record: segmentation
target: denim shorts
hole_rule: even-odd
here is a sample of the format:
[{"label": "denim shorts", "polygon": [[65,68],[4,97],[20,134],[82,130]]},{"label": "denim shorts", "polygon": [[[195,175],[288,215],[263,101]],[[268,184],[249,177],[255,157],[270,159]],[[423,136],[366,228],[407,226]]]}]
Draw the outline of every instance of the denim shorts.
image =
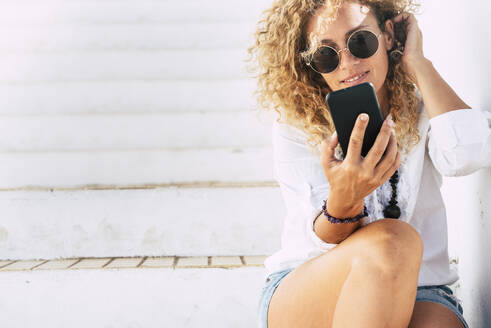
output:
[{"label": "denim shorts", "polygon": [[[453,311],[460,319],[466,328],[470,328],[469,327],[463,316],[463,309],[460,300],[455,296],[453,294],[452,290],[446,285],[435,285],[431,286],[419,286],[417,289],[416,301],[429,301],[441,304]],[[260,298],[257,307],[258,328],[267,328],[267,313],[270,301],[274,291],[284,277],[295,268],[290,268],[281,271],[275,272],[269,275],[262,289]]]}]

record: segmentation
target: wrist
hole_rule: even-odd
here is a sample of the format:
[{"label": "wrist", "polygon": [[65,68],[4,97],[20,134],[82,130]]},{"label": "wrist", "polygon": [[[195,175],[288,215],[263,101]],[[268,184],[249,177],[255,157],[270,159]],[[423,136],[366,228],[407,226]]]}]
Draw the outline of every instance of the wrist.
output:
[{"label": "wrist", "polygon": [[409,77],[413,80],[415,84],[419,87],[419,81],[422,74],[424,75],[429,70],[427,69],[431,69],[433,65],[431,61],[425,57],[417,57],[412,59],[408,59],[408,73]]},{"label": "wrist", "polygon": [[364,203],[363,199],[352,203],[342,202],[344,201],[338,201],[336,197],[330,196],[326,203],[326,211],[332,216],[338,218],[349,218],[354,217],[362,212],[364,208]]}]

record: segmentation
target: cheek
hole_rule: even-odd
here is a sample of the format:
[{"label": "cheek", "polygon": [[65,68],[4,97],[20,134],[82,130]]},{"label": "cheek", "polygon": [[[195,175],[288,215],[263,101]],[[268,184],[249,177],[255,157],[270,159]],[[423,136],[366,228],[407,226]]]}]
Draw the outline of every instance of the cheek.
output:
[{"label": "cheek", "polygon": [[387,70],[389,66],[389,59],[386,54],[382,53],[377,53],[377,55],[373,57],[372,56],[373,60],[370,64],[371,67],[372,65],[372,69],[375,73],[376,71],[377,76],[385,76],[384,73],[388,71]]},{"label": "cheek", "polygon": [[373,77],[377,80],[377,84],[383,84],[385,80],[388,70],[388,64],[389,64],[387,56],[388,55],[382,54],[381,55],[376,57],[375,62],[374,62],[372,67]]},{"label": "cheek", "polygon": [[322,74],[322,76],[324,80],[332,91],[334,91],[338,89],[340,89],[340,87],[338,83],[336,83],[336,79],[332,76],[329,75],[331,74]]},{"label": "cheek", "polygon": [[376,53],[378,54],[371,58],[373,58],[373,60],[371,64],[374,70],[375,70],[378,72],[385,70],[387,66],[387,60],[382,53]]}]

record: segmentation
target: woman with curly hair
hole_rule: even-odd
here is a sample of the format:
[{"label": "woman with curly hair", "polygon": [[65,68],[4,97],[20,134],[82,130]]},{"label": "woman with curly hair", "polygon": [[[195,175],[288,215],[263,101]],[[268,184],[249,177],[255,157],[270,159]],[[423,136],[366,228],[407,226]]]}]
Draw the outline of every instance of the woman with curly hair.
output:
[{"label": "woman with curly hair", "polygon": [[[448,287],[458,280],[458,274],[449,267],[446,212],[440,191],[443,176],[462,176],[491,165],[491,113],[469,108],[442,78],[422,52],[422,35],[414,15],[415,4],[410,0],[276,0],[264,14],[255,33],[255,42],[249,49],[258,80],[258,98],[262,108],[275,110],[280,116],[273,124],[274,175],[279,184],[287,211],[281,238],[281,249],[265,260],[266,279],[258,306],[259,326],[272,328],[335,327],[467,327],[461,302]],[[362,114],[358,117],[350,136],[346,155],[341,153],[333,122],[325,98],[327,93],[365,82],[373,83],[385,122],[366,157],[361,156],[365,128],[370,118]],[[363,44],[363,50],[356,49],[355,44]]]}]

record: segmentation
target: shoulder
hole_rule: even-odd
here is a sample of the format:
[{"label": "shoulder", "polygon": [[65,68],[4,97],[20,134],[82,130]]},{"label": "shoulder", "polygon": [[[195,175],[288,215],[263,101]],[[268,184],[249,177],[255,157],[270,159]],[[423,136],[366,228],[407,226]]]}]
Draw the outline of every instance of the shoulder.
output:
[{"label": "shoulder", "polygon": [[312,159],[313,155],[312,151],[307,143],[308,137],[307,133],[298,127],[282,122],[278,122],[274,119],[272,127],[272,141],[274,153],[278,160],[285,161],[294,161],[304,159]]},{"label": "shoulder", "polygon": [[306,133],[298,127],[288,124],[284,122],[280,122],[273,120],[272,132],[274,137],[281,139],[285,139],[285,141],[297,142],[301,143],[305,143],[308,137]]}]

